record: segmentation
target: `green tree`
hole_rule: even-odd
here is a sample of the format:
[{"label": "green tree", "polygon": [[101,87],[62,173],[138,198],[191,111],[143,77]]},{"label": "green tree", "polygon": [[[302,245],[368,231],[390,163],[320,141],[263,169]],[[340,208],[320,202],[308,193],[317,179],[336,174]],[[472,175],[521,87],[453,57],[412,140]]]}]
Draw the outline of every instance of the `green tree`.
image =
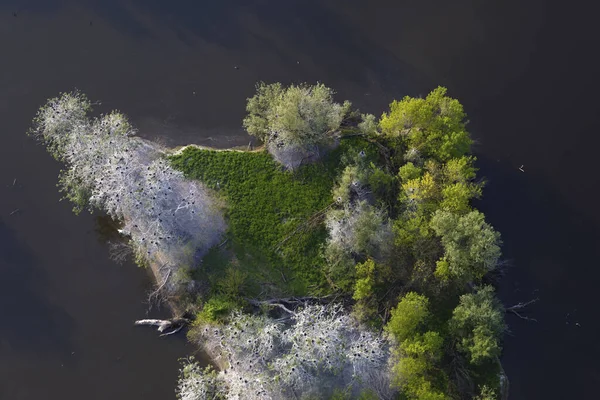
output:
[{"label": "green tree", "polygon": [[367,177],[367,181],[373,193],[381,199],[388,200],[390,204],[396,201],[395,197],[396,197],[393,189],[394,187],[394,176],[385,172],[379,168],[374,164],[374,163],[370,163],[369,173]]},{"label": "green tree", "polygon": [[459,304],[454,310],[449,325],[450,332],[454,339],[458,350],[466,354],[473,364],[479,364],[487,360],[491,360],[499,356],[501,351],[500,340],[505,330],[504,317],[504,309],[494,294],[494,289],[490,286],[478,287],[475,293],[464,294],[460,298]]},{"label": "green tree", "polygon": [[427,157],[433,157],[440,161],[446,161],[452,158],[460,157],[469,152],[472,142],[466,129],[464,122],[466,115],[461,104],[457,100],[446,96],[447,88],[437,87],[425,98],[416,98],[406,97],[400,101],[395,101],[390,104],[390,111],[383,114],[380,120],[380,126],[383,134],[390,138],[399,137],[403,138],[407,148],[417,150]]},{"label": "green tree", "polygon": [[407,162],[406,164],[399,168],[398,176],[399,176],[402,182],[407,182],[407,181],[420,178],[422,174],[422,169],[416,166],[411,162]]},{"label": "green tree", "polygon": [[354,300],[362,300],[372,296],[374,283],[375,263],[372,259],[369,259],[363,263],[356,264],[356,279],[355,288],[353,296]]},{"label": "green tree", "polygon": [[454,278],[464,282],[479,281],[488,272],[494,269],[500,256],[500,234],[485,222],[484,215],[477,211],[472,211],[462,216],[445,210],[437,210],[431,219],[430,226],[440,238],[445,251],[443,259],[438,263],[437,275],[444,279]]},{"label": "green tree", "polygon": [[246,109],[248,114],[243,121],[243,125],[250,135],[258,137],[261,141],[266,142],[271,132],[271,122],[274,118],[273,114],[275,106],[280,102],[284,92],[283,86],[279,83],[269,84],[262,82],[256,85],[256,94],[252,97],[247,99],[247,104]]},{"label": "green tree", "polygon": [[248,99],[247,108],[248,114],[242,123],[250,134],[258,137],[266,144],[269,151],[279,159],[286,157],[285,151],[295,153],[304,152],[326,143],[332,139],[332,134],[340,127],[344,114],[344,107],[333,101],[334,91],[322,84],[311,86],[306,84],[294,85],[284,88],[279,83],[267,85],[261,82],[257,87],[256,95]]},{"label": "green tree", "polygon": [[396,307],[391,310],[391,317],[385,328],[400,344],[420,331],[425,325],[430,316],[429,305],[429,301],[427,297],[413,292],[409,292],[401,299]]},{"label": "green tree", "polygon": [[402,184],[403,192],[401,198],[405,200],[410,211],[429,214],[437,208],[440,198],[440,188],[433,175],[429,172],[425,172],[421,177],[409,180]]},{"label": "green tree", "polygon": [[347,165],[339,178],[338,184],[334,188],[332,192],[334,200],[340,203],[347,203],[357,196],[359,196],[363,190],[367,179],[364,171],[356,165]]},{"label": "green tree", "polygon": [[465,183],[473,180],[476,176],[477,168],[474,167],[475,157],[471,156],[462,156],[464,157],[450,159],[444,166],[444,176],[447,182],[452,183],[460,182],[461,183]]},{"label": "green tree", "polygon": [[480,388],[480,393],[476,397],[475,395],[474,400],[496,400],[497,396],[495,390],[486,385],[484,385]]},{"label": "green tree", "polygon": [[195,325],[199,326],[204,323],[222,323],[227,319],[233,310],[240,308],[240,304],[235,300],[224,295],[217,295],[208,299],[208,301],[202,305],[202,310],[197,314],[196,318]]},{"label": "green tree", "polygon": [[477,185],[468,183],[459,182],[447,186],[442,189],[442,199],[440,203],[440,208],[449,211],[460,214],[464,214],[471,210],[470,201],[473,198],[479,198],[481,195],[481,187]]},{"label": "green tree", "polygon": [[367,136],[375,137],[375,136],[379,135],[378,124],[375,116],[371,114],[362,114],[362,121],[358,124],[358,128],[361,133]]},{"label": "green tree", "polygon": [[397,387],[401,388],[408,398],[413,399],[446,399],[447,397],[433,385],[438,372],[436,366],[443,356],[443,344],[444,340],[438,332],[429,331],[423,334],[415,334],[411,337],[404,340],[394,354],[399,359],[392,369],[392,384]]}]

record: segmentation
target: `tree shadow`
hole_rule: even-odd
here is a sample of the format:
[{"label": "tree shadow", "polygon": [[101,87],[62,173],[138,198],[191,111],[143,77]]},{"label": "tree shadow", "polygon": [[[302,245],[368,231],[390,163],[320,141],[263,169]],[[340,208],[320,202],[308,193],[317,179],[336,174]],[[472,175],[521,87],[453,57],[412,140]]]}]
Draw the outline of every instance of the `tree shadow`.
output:
[{"label": "tree shadow", "polygon": [[[600,354],[600,347],[590,347],[600,332],[600,324],[595,317],[597,310],[593,295],[600,281],[600,271],[595,267],[600,255],[600,232],[594,219],[586,215],[586,210],[577,209],[555,190],[555,185],[532,173],[520,172],[517,165],[509,168],[501,163],[479,157],[480,174],[488,180],[483,200],[475,204],[502,235],[504,256],[511,264],[500,284],[499,295],[506,306],[540,297],[540,301],[528,307],[524,314],[537,319],[538,323],[523,320],[509,313],[506,318],[511,333],[506,337],[503,361],[511,382],[511,391],[521,398],[583,398],[597,386],[599,373],[596,361]],[[521,381],[520,370],[537,370],[541,372],[522,374],[529,382]],[[549,385],[548,382],[561,382],[561,385]],[[524,390],[536,390],[529,393]],[[531,382],[532,378],[539,382]]]},{"label": "tree shadow", "polygon": [[[259,42],[265,51],[260,53],[272,53],[284,62],[295,66],[299,56],[305,56],[344,79],[365,86],[370,85],[369,76],[374,77],[391,93],[416,91],[406,89],[424,86],[416,81],[422,74],[358,30],[355,26],[346,21],[328,5],[316,0],[295,0],[287,1],[263,0],[204,2],[185,0],[174,3],[162,0],[134,0],[127,2],[112,0],[92,0],[87,6],[121,32],[140,38],[156,38],[156,27],[166,27],[184,43],[190,45],[198,38],[230,50],[242,50],[250,37]],[[258,22],[253,26],[248,20]]]},{"label": "tree shadow", "polygon": [[33,256],[31,250],[18,240],[15,233],[0,219],[0,268],[2,275],[0,282],[0,347],[7,346],[18,353],[27,354],[32,352],[37,353],[56,352],[64,354],[69,351],[74,325],[73,318],[63,310],[51,304],[44,296],[45,273]]}]

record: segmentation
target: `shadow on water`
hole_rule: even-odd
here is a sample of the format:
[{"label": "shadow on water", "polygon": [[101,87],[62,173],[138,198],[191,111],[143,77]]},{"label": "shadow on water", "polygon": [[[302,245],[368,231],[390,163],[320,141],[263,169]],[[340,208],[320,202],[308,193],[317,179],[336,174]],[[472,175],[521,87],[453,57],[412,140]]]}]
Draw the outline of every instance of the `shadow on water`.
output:
[{"label": "shadow on water", "polygon": [[99,215],[94,218],[95,223],[94,230],[96,232],[97,238],[101,243],[120,242],[124,240],[117,230],[119,229],[120,225],[118,222],[116,222],[110,217],[106,215]]},{"label": "shadow on water", "polygon": [[108,1],[95,1],[90,6],[97,14],[102,16],[121,32],[140,37],[153,38],[158,25],[176,33],[178,39],[189,46],[193,46],[198,38],[230,51],[242,51],[247,46],[249,36],[262,45],[261,52],[277,54],[281,62],[291,66],[299,65],[299,58],[307,57],[311,61],[318,60],[321,68],[336,69],[336,77],[365,86],[375,79],[383,83],[390,92],[400,88],[398,77],[411,77],[414,85],[419,73],[388,50],[359,32],[336,12],[333,6],[316,0],[304,1],[297,0],[289,1],[266,0],[205,2],[187,0],[174,3],[157,0],[134,0],[130,2]]},{"label": "shadow on water", "polygon": [[5,347],[10,350],[22,353],[37,352],[35,353],[54,352],[62,354],[71,348],[70,338],[73,332],[73,319],[67,312],[51,304],[45,296],[46,271],[40,267],[32,252],[22,243],[17,238],[15,233],[6,225],[4,221],[0,220],[0,269],[2,276],[0,283],[0,348]]},{"label": "shadow on water", "polygon": [[[594,261],[600,258],[600,232],[598,224],[585,210],[575,208],[558,193],[552,184],[534,173],[522,172],[515,166],[508,167],[500,162],[480,157],[478,161],[481,175],[487,177],[488,183],[484,191],[484,199],[476,205],[503,236],[503,255],[511,263],[500,285],[499,294],[506,306],[538,298],[539,302],[528,307],[522,314],[534,318],[537,322],[523,320],[512,314],[506,314],[510,332],[505,339],[503,359],[511,384],[511,393],[515,394],[514,398],[588,398],[600,382],[600,378],[591,367],[600,356],[600,348],[592,344],[599,333],[596,302],[593,295],[597,290]],[[531,373],[540,367],[540,362],[546,365],[542,373]]]}]

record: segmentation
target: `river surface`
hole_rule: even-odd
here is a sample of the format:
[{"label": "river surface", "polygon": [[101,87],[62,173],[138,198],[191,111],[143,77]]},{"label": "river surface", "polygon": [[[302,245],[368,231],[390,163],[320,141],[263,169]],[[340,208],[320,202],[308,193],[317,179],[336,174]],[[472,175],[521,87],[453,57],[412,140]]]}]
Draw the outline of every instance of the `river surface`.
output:
[{"label": "river surface", "polygon": [[[393,98],[425,94],[440,83],[465,104],[482,174],[489,179],[480,207],[503,236],[505,257],[509,261],[499,294],[506,305],[540,297],[526,313],[538,323],[507,315],[511,335],[506,338],[503,362],[510,379],[512,399],[595,399],[600,380],[600,343],[596,291],[600,284],[599,258],[598,157],[599,149],[597,32],[595,14],[574,2],[520,1],[393,1],[317,0],[177,1],[137,0],[30,1],[4,0],[0,7],[0,400],[173,399],[179,359],[194,352],[182,337],[159,338],[152,329],[132,327],[132,321],[146,316],[151,283],[146,272],[129,263],[119,266],[109,259],[107,242],[114,233],[98,215],[74,216],[55,188],[60,165],[25,133],[38,107],[48,98],[77,87],[99,102],[97,112],[119,109],[129,115],[142,136],[171,145],[194,143],[223,147],[248,144],[249,139],[240,127],[246,98],[252,95],[255,81],[322,82],[336,89],[340,100],[349,99],[362,110],[379,114]],[[148,315],[160,318],[167,311],[152,309]]]}]

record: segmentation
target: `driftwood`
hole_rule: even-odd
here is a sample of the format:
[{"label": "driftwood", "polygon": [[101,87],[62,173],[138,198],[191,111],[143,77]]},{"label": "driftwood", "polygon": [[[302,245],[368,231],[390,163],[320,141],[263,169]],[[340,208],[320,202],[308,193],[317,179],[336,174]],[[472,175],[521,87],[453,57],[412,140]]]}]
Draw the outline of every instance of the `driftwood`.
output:
[{"label": "driftwood", "polygon": [[158,326],[157,330],[162,333],[160,337],[166,336],[174,334],[178,332],[190,323],[190,320],[183,318],[177,318],[170,320],[148,319],[144,319],[135,321],[134,325],[139,326]]},{"label": "driftwood", "polygon": [[539,297],[524,303],[522,302],[521,302],[513,306],[506,308],[505,310],[514,314],[520,318],[524,320],[532,321],[537,323],[537,319],[525,316],[524,316],[518,311],[522,310],[529,305],[539,301]]}]

